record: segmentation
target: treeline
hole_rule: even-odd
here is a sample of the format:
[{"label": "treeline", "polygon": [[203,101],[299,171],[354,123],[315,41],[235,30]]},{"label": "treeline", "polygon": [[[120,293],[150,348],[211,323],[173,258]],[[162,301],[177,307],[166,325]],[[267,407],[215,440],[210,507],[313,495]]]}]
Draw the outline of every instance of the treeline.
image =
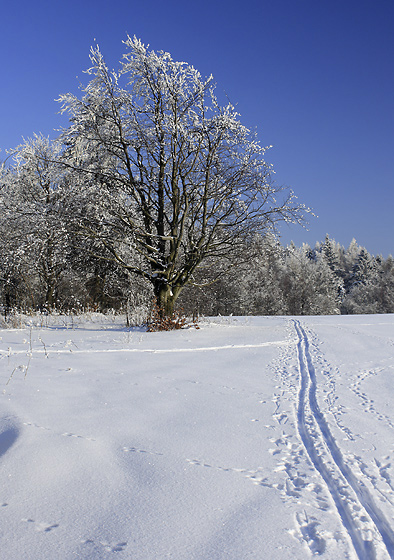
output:
[{"label": "treeline", "polygon": [[183,304],[190,312],[195,306],[205,314],[266,315],[319,315],[342,314],[377,314],[394,312],[394,261],[391,255],[386,260],[380,256],[373,256],[353,239],[348,248],[345,248],[327,235],[324,241],[318,243],[312,248],[306,244],[299,248],[294,245],[284,246],[273,236],[268,235],[263,239],[257,238],[253,247],[245,248],[245,253],[250,252],[250,259],[227,276],[223,276],[218,282],[204,289],[191,288],[184,295]]},{"label": "treeline", "polygon": [[[13,311],[78,312],[89,309],[105,312],[111,309],[126,312],[137,320],[143,320],[153,301],[154,295],[150,284],[120,266],[105,252],[105,245],[80,234],[73,226],[72,213],[81,212],[65,195],[67,182],[73,179],[69,169],[66,173],[56,165],[55,146],[45,139],[37,137],[15,152],[20,161],[4,170],[1,177],[0,258],[0,307],[5,316]],[[282,246],[274,235],[269,234],[246,241],[231,263],[228,258],[207,260],[195,271],[192,283],[184,289],[177,302],[187,314],[222,315],[294,315],[384,313],[394,312],[394,262],[391,256],[386,259],[370,254],[354,240],[347,249],[328,236],[314,247]],[[96,200],[90,200],[93,208]]]},{"label": "treeline", "polygon": [[[74,170],[59,164],[60,144],[37,136],[12,151],[12,164],[3,167],[0,177],[0,307],[4,316],[14,311],[78,312],[88,309],[104,312],[111,309],[126,312],[137,321],[146,316],[154,299],[152,284],[121,265],[126,246],[128,263],[138,262],[140,255],[131,238],[120,246],[123,252],[113,256],[113,246],[107,246],[105,234],[109,221],[97,189],[95,195],[77,199],[71,186],[79,179]],[[314,247],[283,246],[273,234],[249,236],[236,251],[204,259],[193,275],[191,283],[181,292],[177,303],[187,314],[222,315],[291,315],[389,313],[394,312],[394,264],[391,256],[386,259],[370,254],[354,240],[347,249],[328,236]],[[89,234],[89,224],[103,226],[101,238]],[[75,217],[88,216],[82,229]]]}]

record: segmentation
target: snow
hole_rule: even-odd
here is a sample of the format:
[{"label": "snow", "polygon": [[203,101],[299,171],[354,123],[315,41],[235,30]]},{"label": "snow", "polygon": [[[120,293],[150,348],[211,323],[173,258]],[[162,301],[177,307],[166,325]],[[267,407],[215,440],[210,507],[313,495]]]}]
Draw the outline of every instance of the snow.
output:
[{"label": "snow", "polygon": [[317,556],[327,559],[387,560],[394,557],[394,315],[364,316],[216,318],[202,321],[200,328],[149,334],[140,329],[126,329],[120,317],[72,321],[59,317],[28,328],[0,330],[0,558],[9,560],[80,559],[193,560],[299,560]]}]

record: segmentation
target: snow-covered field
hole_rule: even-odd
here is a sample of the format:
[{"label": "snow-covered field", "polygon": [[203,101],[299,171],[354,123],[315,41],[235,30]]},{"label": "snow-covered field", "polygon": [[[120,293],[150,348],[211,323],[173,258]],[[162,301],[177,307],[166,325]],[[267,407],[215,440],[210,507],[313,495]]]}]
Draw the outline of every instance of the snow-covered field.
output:
[{"label": "snow-covered field", "polygon": [[162,333],[125,329],[120,318],[74,323],[59,320],[57,325],[0,331],[0,559],[5,560],[54,560],[123,558],[133,560],[293,560],[310,558],[380,560],[394,557],[394,315],[381,316],[220,318],[203,321],[201,328]]}]

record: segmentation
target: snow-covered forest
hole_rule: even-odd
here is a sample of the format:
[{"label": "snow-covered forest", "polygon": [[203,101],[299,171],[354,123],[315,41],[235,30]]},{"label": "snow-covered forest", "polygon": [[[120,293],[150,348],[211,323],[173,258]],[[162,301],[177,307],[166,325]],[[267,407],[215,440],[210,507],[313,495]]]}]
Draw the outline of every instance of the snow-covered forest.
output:
[{"label": "snow-covered forest", "polygon": [[[243,262],[220,275],[220,266],[226,267],[219,260],[201,267],[195,275],[195,284],[185,288],[178,300],[179,306],[189,315],[312,315],[394,313],[394,261],[392,257],[373,256],[354,239],[346,249],[328,236],[312,248],[305,244],[301,247],[281,245],[279,239],[272,235],[262,236],[256,235],[253,243],[244,247]],[[131,276],[111,262],[95,258],[82,249],[55,211],[48,220],[37,208],[36,215],[10,214],[1,223],[0,304],[5,315],[17,311],[45,311],[78,312],[89,309],[105,312],[111,310],[128,313],[134,324],[145,319],[154,297],[150,286],[137,277]]]},{"label": "snow-covered forest", "polygon": [[268,235],[265,239],[256,238],[253,254],[249,262],[204,291],[193,289],[185,293],[185,308],[189,305],[200,305],[201,312],[209,314],[266,315],[314,315],[390,313],[394,312],[394,261],[390,255],[387,259],[369,254],[366,248],[360,247],[354,238],[347,249],[328,236],[323,241],[318,243],[312,248],[305,244],[301,248],[294,245],[282,246],[277,238]]},{"label": "snow-covered forest", "polygon": [[[0,306],[5,316],[15,311],[78,312],[86,309],[127,312],[131,321],[138,323],[146,317],[155,295],[153,287],[146,279],[133,273],[112,257],[104,239],[86,234],[86,228],[76,227],[76,218],[87,214],[94,228],[93,216],[103,212],[102,202],[95,197],[78,199],[70,186],[79,178],[79,172],[60,165],[58,159],[62,146],[41,136],[36,136],[11,152],[13,165],[3,166],[1,178],[0,253]],[[233,253],[208,254],[194,271],[191,280],[179,295],[178,304],[188,315],[298,315],[384,313],[394,312],[394,258],[372,255],[354,239],[346,249],[328,236],[314,246],[283,246],[273,230],[252,232],[239,241]],[[128,242],[127,255],[129,262],[141,262],[130,235],[121,241]],[[75,207],[83,202],[89,207]],[[127,250],[123,247],[123,259]]]},{"label": "snow-covered forest", "polygon": [[205,79],[190,65],[174,61],[168,53],[151,51],[138,40],[129,38],[124,43],[127,49],[118,72],[109,70],[98,47],[91,49],[90,83],[81,86],[81,97],[68,93],[60,96],[61,111],[69,116],[70,124],[54,141],[37,134],[10,151],[0,170],[0,306],[6,316],[15,311],[77,311],[89,309],[122,311],[138,323],[155,299],[165,315],[171,315],[176,302],[188,314],[286,315],[383,313],[394,312],[394,284],[393,259],[372,256],[354,240],[346,249],[327,236],[314,247],[281,246],[277,236],[280,224],[303,223],[309,211],[291,191],[274,184],[272,169],[255,134],[242,125],[232,104],[220,105],[211,76]]}]

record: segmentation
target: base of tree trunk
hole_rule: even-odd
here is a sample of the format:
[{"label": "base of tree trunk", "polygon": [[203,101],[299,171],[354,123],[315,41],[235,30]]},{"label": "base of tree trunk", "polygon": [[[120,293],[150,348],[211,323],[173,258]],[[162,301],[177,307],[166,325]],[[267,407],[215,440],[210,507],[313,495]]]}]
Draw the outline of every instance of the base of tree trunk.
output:
[{"label": "base of tree trunk", "polygon": [[186,327],[187,320],[185,316],[180,312],[173,312],[170,314],[168,314],[168,309],[164,309],[160,306],[156,300],[153,306],[147,322],[148,332],[167,331],[180,329]]}]

